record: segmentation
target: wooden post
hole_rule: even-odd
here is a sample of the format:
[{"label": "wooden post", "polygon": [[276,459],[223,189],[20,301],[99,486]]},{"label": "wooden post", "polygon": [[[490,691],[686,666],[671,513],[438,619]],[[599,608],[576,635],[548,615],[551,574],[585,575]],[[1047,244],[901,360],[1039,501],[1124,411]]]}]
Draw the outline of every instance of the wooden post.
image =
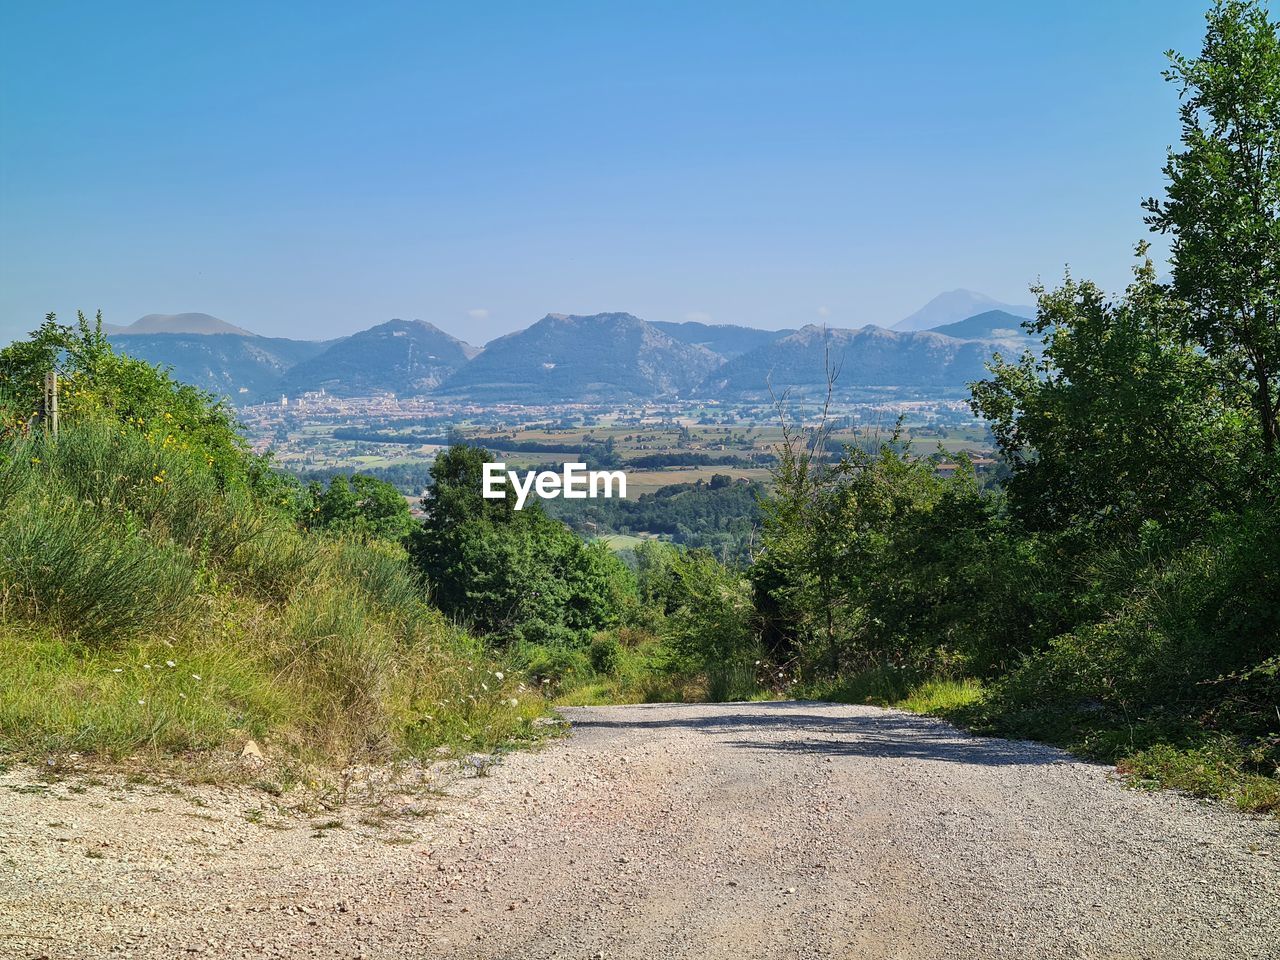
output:
[{"label": "wooden post", "polygon": [[59,427],[58,404],[58,376],[55,370],[45,373],[44,388],[43,419],[47,428],[53,436],[57,436]]}]

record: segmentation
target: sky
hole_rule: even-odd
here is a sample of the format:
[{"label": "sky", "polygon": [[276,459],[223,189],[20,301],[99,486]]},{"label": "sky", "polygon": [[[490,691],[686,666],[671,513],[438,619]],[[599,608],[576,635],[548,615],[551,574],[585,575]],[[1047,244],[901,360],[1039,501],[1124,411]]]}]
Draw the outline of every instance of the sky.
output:
[{"label": "sky", "polygon": [[1199,50],[1206,0],[1019,2],[595,2],[94,4],[43,2],[0,4],[0,337],[6,340],[36,326],[46,312],[102,311],[107,322],[126,324],[147,313],[205,312],[265,335],[316,339],[344,335],[394,317],[427,320],[475,344],[525,326],[549,312],[627,311],[650,320],[697,320],[762,327],[891,325],[941,291],[963,286],[1015,304],[1030,302],[1029,285],[1071,273],[1118,291],[1128,280],[1134,242],[1146,237],[1139,201],[1161,190],[1165,151],[1177,138],[1177,88],[1161,79],[1166,49]]}]

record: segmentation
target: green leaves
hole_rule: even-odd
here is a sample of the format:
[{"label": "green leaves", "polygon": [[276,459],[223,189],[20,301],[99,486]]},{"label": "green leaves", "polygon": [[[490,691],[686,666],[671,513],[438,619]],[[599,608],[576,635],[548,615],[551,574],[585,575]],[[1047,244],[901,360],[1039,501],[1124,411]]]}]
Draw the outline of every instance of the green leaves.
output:
[{"label": "green leaves", "polygon": [[563,524],[548,517],[537,503],[516,511],[509,486],[507,499],[482,498],[482,467],[489,454],[477,447],[456,445],[439,455],[433,470],[434,487],[423,501],[425,520],[408,541],[412,559],[427,581],[432,601],[446,613],[499,640],[528,639],[537,642],[584,642],[592,631],[614,624],[627,597],[635,594],[634,579],[624,565],[600,545],[586,545]]},{"label": "green leaves", "polygon": [[[1207,33],[1200,56],[1192,58],[1171,54],[1166,78],[1181,88],[1182,149],[1170,151],[1164,171],[1169,181],[1164,201],[1152,198],[1144,203],[1150,228],[1172,236],[1173,292],[1184,303],[1179,315],[1183,337],[1213,360],[1219,376],[1241,388],[1253,412],[1252,440],[1267,461],[1275,453],[1280,434],[1280,174],[1280,31],[1257,0],[1219,0],[1207,15]],[[1275,464],[1263,463],[1252,469],[1272,471]]]},{"label": "green leaves", "polygon": [[308,491],[308,503],[303,511],[303,523],[307,528],[355,538],[401,542],[417,527],[405,499],[394,486],[377,478],[358,474],[350,477],[338,476],[332,477],[326,490],[316,483]]},{"label": "green leaves", "polygon": [[1006,487],[1015,517],[1030,529],[1048,531],[1075,529],[1087,537],[1136,533],[1149,518],[1178,527],[1191,527],[1215,511],[1229,508],[1249,487],[1239,457],[1245,439],[1236,412],[1243,399],[1238,389],[1223,381],[1213,361],[1179,334],[1181,303],[1154,280],[1153,266],[1143,255],[1125,297],[1112,303],[1093,283],[1067,278],[1056,291],[1039,290],[1039,317],[1028,326],[1045,337],[1042,359],[1026,356],[1015,362],[996,361],[990,379],[973,384],[973,407],[989,423],[998,448],[1014,472]]}]

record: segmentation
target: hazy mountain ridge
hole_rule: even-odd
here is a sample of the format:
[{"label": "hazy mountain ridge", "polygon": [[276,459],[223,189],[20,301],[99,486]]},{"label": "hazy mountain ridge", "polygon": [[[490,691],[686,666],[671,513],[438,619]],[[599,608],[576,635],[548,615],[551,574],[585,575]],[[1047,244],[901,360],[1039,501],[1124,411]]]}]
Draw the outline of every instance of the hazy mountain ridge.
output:
[{"label": "hazy mountain ridge", "polygon": [[[769,387],[807,392],[823,383],[824,356],[829,345],[841,368],[840,395],[893,387],[932,391],[961,390],[966,382],[985,375],[985,364],[996,351],[1015,355],[1037,343],[1021,326],[1023,316],[1003,309],[990,309],[926,330],[890,330],[873,324],[854,329],[807,326],[801,329],[767,330],[736,325],[644,320],[624,312],[583,315],[550,314],[526,328],[492,340],[481,350],[424,321],[390,320],[341,339],[321,342],[262,337],[206,314],[149,315],[125,328],[112,328],[111,339],[121,351],[173,368],[176,376],[242,404],[323,389],[340,397],[387,392],[403,395],[435,394],[465,400],[514,403],[596,402],[683,397],[732,400],[768,398]],[[995,301],[968,291],[953,291],[933,300],[913,317],[945,315],[959,304]]]},{"label": "hazy mountain ridge", "polygon": [[1002,303],[984,294],[964,289],[957,289],[939,294],[914,313],[892,325],[894,331],[910,331],[935,330],[940,326],[952,324],[985,312],[1000,310],[1018,317],[1035,317],[1035,307]]},{"label": "hazy mountain ridge", "polygon": [[589,316],[549,314],[531,326],[490,342],[474,360],[451,376],[439,392],[445,395],[513,402],[541,402],[570,399],[615,400],[679,395],[688,392],[723,361],[721,357],[703,347],[681,342],[654,325],[627,313],[608,313]]},{"label": "hazy mountain ridge", "polygon": [[727,324],[710,324],[694,321],[681,322],[665,321],[651,321],[652,325],[675,339],[688,344],[701,346],[726,359],[730,359],[794,333],[795,329],[770,330]]},{"label": "hazy mountain ridge", "polygon": [[241,403],[279,398],[284,376],[294,366],[326,350],[333,341],[322,342],[260,337],[251,334],[130,333],[110,335],[109,339],[118,351],[171,369],[176,378]]},{"label": "hazy mountain ridge", "polygon": [[695,395],[735,400],[768,399],[771,387],[775,393],[791,390],[808,396],[825,389],[828,354],[833,368],[837,371],[836,393],[840,396],[874,388],[901,387],[958,390],[968,382],[986,376],[986,363],[999,345],[996,341],[959,339],[930,331],[896,331],[870,325],[857,329],[833,329],[810,324],[795,333],[726,362],[699,387]]},{"label": "hazy mountain ridge", "polygon": [[150,314],[142,317],[130,325],[123,327],[104,325],[108,335],[141,335],[174,334],[209,335],[222,334],[255,337],[254,333],[208,314],[195,312],[175,314]]},{"label": "hazy mountain ridge", "polygon": [[959,339],[1008,339],[1015,340],[1025,338],[1031,339],[1031,335],[1022,325],[1026,318],[1001,310],[991,310],[967,318],[960,321],[931,328],[930,332],[941,334]]}]

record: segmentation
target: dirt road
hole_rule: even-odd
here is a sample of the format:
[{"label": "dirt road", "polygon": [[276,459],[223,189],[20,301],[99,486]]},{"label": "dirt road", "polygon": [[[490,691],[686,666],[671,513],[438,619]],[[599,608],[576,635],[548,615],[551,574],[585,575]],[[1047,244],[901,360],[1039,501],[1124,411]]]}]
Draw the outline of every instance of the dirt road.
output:
[{"label": "dirt road", "polygon": [[1280,832],[1276,824],[1175,796],[1128,790],[1101,769],[1040,746],[968,737],[936,721],[871,708],[794,703],[572,708],[573,735],[454,783],[430,816],[412,798],[388,798],[380,810],[357,807],[301,819],[271,812],[260,792],[63,781],[46,786],[17,770],[0,779],[0,957],[213,957],[684,958],[1280,958]]}]

